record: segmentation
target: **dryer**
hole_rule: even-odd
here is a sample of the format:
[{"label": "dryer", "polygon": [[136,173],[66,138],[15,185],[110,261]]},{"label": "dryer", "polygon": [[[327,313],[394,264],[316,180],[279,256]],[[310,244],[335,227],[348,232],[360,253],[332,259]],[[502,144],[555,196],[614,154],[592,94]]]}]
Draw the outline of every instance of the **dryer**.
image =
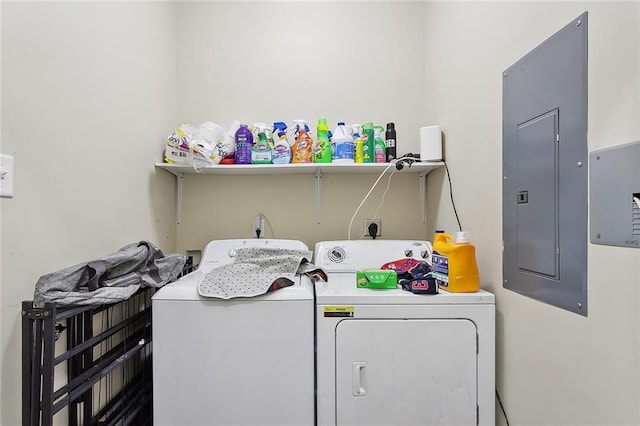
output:
[{"label": "dryer", "polygon": [[309,250],[303,242],[291,240],[246,239],[212,241],[205,247],[199,269],[160,289],[152,298],[153,334],[153,415],[155,425],[312,425],[314,421],[314,312],[313,286],[307,276],[299,276],[296,284],[257,297],[227,300],[201,297],[197,291],[197,285],[205,275],[216,267],[232,262],[238,249],[242,247],[264,247]]},{"label": "dryer", "polygon": [[453,425],[493,425],[495,421],[494,389],[495,385],[495,306],[493,294],[482,290],[476,293],[450,293],[443,291],[434,295],[418,295],[401,289],[379,290],[356,287],[355,272],[360,269],[379,269],[383,263],[409,257],[430,261],[431,247],[428,242],[396,240],[360,240],[356,241],[329,241],[316,244],[314,263],[328,271],[328,283],[316,282],[317,425],[409,425],[424,424]]}]

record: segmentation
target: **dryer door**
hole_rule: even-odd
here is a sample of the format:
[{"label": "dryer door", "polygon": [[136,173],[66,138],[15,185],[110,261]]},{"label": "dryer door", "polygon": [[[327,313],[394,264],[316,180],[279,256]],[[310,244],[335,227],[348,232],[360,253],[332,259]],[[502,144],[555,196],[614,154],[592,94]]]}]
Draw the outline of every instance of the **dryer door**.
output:
[{"label": "dryer door", "polygon": [[420,424],[457,425],[477,425],[477,330],[473,321],[462,319],[378,319],[366,320],[342,320],[336,330],[336,425],[416,425]]}]

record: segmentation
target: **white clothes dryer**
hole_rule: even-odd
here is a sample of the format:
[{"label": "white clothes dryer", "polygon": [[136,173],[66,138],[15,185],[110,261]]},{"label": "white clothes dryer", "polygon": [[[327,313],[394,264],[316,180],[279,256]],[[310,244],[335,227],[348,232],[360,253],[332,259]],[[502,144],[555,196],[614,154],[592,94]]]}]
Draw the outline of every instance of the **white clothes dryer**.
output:
[{"label": "white clothes dryer", "polygon": [[379,290],[356,287],[355,271],[363,269],[379,269],[384,263],[408,257],[430,261],[431,247],[428,242],[395,240],[359,240],[355,241],[329,241],[316,244],[314,263],[328,271],[328,283],[316,282],[317,394],[317,425],[495,425],[495,308],[494,295],[482,290],[476,293],[450,293],[443,291],[434,295],[419,295],[400,289]]},{"label": "white clothes dryer", "polygon": [[198,284],[205,275],[216,267],[233,262],[236,251],[242,247],[264,247],[309,250],[303,242],[291,240],[248,239],[211,241],[205,248],[199,268],[195,271],[159,290],[152,298],[153,336],[153,409],[154,425],[314,425],[314,310],[313,287],[308,277],[300,276],[294,285],[252,298],[224,300],[201,297],[197,291]]}]

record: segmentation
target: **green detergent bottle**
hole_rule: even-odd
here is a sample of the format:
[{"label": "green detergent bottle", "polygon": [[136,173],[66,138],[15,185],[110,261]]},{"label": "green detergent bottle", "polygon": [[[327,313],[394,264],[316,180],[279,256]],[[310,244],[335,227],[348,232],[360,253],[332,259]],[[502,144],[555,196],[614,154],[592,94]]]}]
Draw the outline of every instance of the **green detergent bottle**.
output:
[{"label": "green detergent bottle", "polygon": [[317,126],[317,138],[314,145],[313,154],[314,152],[313,161],[316,163],[328,163],[332,162],[332,149],[330,141],[329,142],[328,131],[329,129],[327,123],[326,118],[319,118]]}]

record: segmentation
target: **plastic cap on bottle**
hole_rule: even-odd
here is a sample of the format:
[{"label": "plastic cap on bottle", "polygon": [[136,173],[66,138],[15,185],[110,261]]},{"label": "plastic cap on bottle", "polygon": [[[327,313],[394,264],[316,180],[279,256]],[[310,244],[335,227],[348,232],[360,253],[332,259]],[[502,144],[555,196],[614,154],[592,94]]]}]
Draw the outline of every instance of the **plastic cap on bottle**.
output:
[{"label": "plastic cap on bottle", "polygon": [[468,243],[470,242],[469,233],[466,231],[460,231],[456,232],[456,242],[459,243]]},{"label": "plastic cap on bottle", "polygon": [[392,122],[386,124],[386,129],[389,130],[395,130],[394,123]]}]

